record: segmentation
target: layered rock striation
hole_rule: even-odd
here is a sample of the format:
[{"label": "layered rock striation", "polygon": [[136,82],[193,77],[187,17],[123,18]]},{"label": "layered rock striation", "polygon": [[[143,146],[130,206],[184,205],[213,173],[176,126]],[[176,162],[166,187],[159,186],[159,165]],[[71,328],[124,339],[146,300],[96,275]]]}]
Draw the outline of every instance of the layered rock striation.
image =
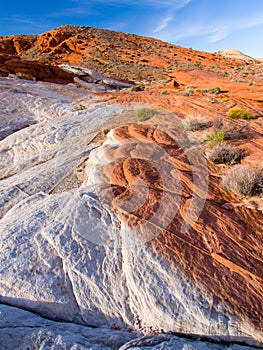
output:
[{"label": "layered rock striation", "polygon": [[[93,334],[100,348],[117,348],[133,338],[128,329],[134,334],[151,333],[170,333],[126,345],[125,349],[152,346],[185,346],[171,332],[196,335],[219,341],[234,342],[256,346],[262,346],[262,215],[259,211],[238,206],[227,209],[225,205],[232,197],[220,189],[218,175],[204,157],[201,147],[192,134],[183,131],[175,114],[160,112],[148,122],[117,127],[108,133],[106,141],[101,145],[92,141],[105,125],[121,119],[125,112],[124,106],[103,103],[81,110],[74,108],[75,101],[67,97],[70,87],[65,87],[63,96],[44,84],[12,81],[12,90],[8,79],[2,81],[10,87],[9,98],[17,95],[13,88],[26,92],[20,100],[25,102],[32,97],[27,89],[34,88],[39,95],[39,105],[45,104],[46,115],[35,123],[4,138],[1,142],[1,169],[0,276],[0,302],[9,306],[1,306],[1,318],[10,322],[1,324],[0,336],[7,345],[15,331],[10,325],[12,318],[11,306],[31,311],[29,318],[33,328],[20,321],[21,309],[14,312],[18,335],[26,343],[30,337],[38,345],[41,337],[54,343],[75,345],[81,343],[84,349],[89,347]],[[63,112],[58,116],[54,110],[54,97]],[[23,106],[23,114],[28,117],[33,113]],[[184,343],[199,349],[203,345],[190,343]],[[86,326],[107,328],[92,331]],[[116,345],[110,345],[111,338],[116,336]],[[77,331],[76,338],[69,340],[70,334]],[[9,347],[16,346],[14,338]],[[116,333],[109,329],[123,329]],[[212,345],[206,343],[208,349],[214,349]]]}]

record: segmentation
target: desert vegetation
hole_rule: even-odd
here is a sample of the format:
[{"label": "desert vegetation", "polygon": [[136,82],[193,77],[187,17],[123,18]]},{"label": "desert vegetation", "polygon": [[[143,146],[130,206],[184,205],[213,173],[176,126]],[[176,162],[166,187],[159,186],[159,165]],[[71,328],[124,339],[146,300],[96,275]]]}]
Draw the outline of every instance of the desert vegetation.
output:
[{"label": "desert vegetation", "polygon": [[245,109],[238,107],[233,107],[229,109],[226,114],[229,117],[235,119],[255,119],[256,117],[255,115]]},{"label": "desert vegetation", "polygon": [[194,86],[186,86],[185,90],[183,95],[186,96],[191,96],[193,95],[195,90]]},{"label": "desert vegetation", "polygon": [[157,112],[157,110],[152,108],[142,108],[138,109],[136,113],[137,119],[137,120],[141,122],[144,121],[145,121],[153,117]]},{"label": "desert vegetation", "polygon": [[232,165],[240,162],[244,154],[244,152],[243,151],[232,146],[224,143],[220,143],[222,144],[217,144],[213,149],[209,157],[209,159],[215,163],[216,164],[221,164]]},{"label": "desert vegetation", "polygon": [[131,88],[131,92],[135,92],[142,91],[146,88],[145,87],[144,85],[136,85]]},{"label": "desert vegetation", "polygon": [[87,107],[84,105],[80,104],[80,105],[76,107],[76,110],[80,111],[81,110],[85,110]]},{"label": "desert vegetation", "polygon": [[182,127],[186,130],[196,131],[197,130],[202,130],[208,128],[211,124],[206,117],[202,116],[191,116],[193,115],[186,117],[181,123]]},{"label": "desert vegetation", "polygon": [[245,124],[246,125],[239,125],[233,124],[233,123],[230,119],[230,122],[223,120],[223,118],[218,118],[214,120],[213,124],[214,128],[224,131],[224,140],[240,140],[248,138],[250,134],[250,130],[249,125]]},{"label": "desert vegetation", "polygon": [[222,92],[220,88],[221,87],[216,87],[212,88],[205,88],[200,91],[203,93],[208,93],[217,95],[218,94]]},{"label": "desert vegetation", "polygon": [[246,166],[240,165],[236,165],[228,170],[223,177],[222,181],[222,185],[225,189],[233,192],[238,195],[246,196],[257,195],[262,195],[263,191],[263,168],[257,167],[253,167],[251,168]]},{"label": "desert vegetation", "polygon": [[217,145],[223,143],[225,139],[225,134],[223,130],[218,129],[214,129],[212,132],[207,134],[206,137],[207,146],[212,149],[213,148]]}]

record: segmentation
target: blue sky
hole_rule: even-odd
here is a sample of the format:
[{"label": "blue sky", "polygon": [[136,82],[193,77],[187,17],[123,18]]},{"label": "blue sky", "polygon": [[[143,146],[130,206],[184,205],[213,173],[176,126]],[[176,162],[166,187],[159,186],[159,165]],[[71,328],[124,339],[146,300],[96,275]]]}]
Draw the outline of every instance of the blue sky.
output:
[{"label": "blue sky", "polygon": [[185,47],[207,51],[217,51],[229,48],[234,48],[254,57],[263,57],[263,0],[136,0],[47,0],[43,1],[29,0],[1,0],[0,9],[0,35],[40,33],[64,24],[81,25],[109,29],[153,37]]}]

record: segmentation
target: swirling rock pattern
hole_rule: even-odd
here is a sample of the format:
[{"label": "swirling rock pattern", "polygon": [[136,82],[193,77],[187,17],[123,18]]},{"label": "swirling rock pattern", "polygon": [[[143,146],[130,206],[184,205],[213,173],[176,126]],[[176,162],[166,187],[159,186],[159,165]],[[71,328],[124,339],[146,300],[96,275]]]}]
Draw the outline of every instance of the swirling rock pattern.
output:
[{"label": "swirling rock pattern", "polygon": [[[0,302],[30,310],[49,319],[97,327],[132,329],[141,332],[179,332],[221,337],[225,340],[259,344],[262,340],[262,216],[258,211],[239,206],[230,211],[223,207],[227,195],[219,189],[217,176],[212,175],[213,169],[207,165],[195,140],[181,130],[174,115],[161,113],[146,124],[119,127],[109,133],[106,142],[100,147],[88,144],[107,120],[123,110],[118,106],[95,106],[86,110],[72,112],[69,100],[65,117],[52,117],[13,134],[1,141],[4,168],[1,173],[2,213],[0,243]],[[82,181],[67,185],[63,182],[69,173],[78,169],[80,162],[83,170]]]},{"label": "swirling rock pattern", "polygon": [[[135,314],[144,315],[143,321],[159,329],[169,327],[166,322],[169,317],[161,317],[162,311],[172,316],[170,326],[187,332],[194,329],[196,333],[217,334],[239,334],[255,327],[261,335],[262,324],[262,216],[259,212],[242,207],[229,211],[224,208],[225,194],[220,190],[216,176],[209,177],[202,156],[197,151],[197,145],[185,141],[186,135],[171,132],[177,124],[173,118],[170,123],[158,116],[158,121],[153,119],[149,125],[131,125],[117,128],[108,136],[108,140],[100,149],[91,156],[91,165],[97,163],[91,172],[89,179],[97,184],[96,192],[103,203],[113,209],[122,222],[122,243],[125,248],[125,255],[130,264],[128,282],[130,292],[136,290],[136,294],[129,297]],[[190,225],[187,230],[183,229],[190,208]],[[161,217],[156,216],[162,205]],[[245,331],[241,325],[244,320],[246,324]],[[157,318],[156,314],[162,319],[161,323]],[[252,220],[247,220],[248,214]],[[140,246],[142,241],[146,246]]]}]

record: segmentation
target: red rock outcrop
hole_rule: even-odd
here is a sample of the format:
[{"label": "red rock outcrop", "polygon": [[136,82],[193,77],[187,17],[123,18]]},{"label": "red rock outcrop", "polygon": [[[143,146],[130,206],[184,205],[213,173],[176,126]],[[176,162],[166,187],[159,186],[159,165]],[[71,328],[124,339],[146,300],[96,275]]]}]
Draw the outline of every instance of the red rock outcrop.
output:
[{"label": "red rock outcrop", "polygon": [[30,80],[34,79],[44,81],[56,83],[65,84],[73,82],[75,75],[67,72],[58,67],[34,61],[27,61],[23,60],[16,56],[10,55],[4,55],[0,54],[0,75],[4,76],[8,76],[10,74],[14,74],[21,78]]},{"label": "red rock outcrop", "polygon": [[[152,122],[147,125],[139,124],[119,127],[114,130],[114,138],[122,143],[117,147],[106,147],[106,156],[111,162],[101,168],[101,175],[106,184],[112,184],[103,193],[102,199],[114,209],[119,217],[140,236],[144,237],[159,255],[163,255],[170,266],[179,267],[183,270],[187,277],[217,300],[231,313],[242,319],[252,322],[255,327],[262,331],[263,327],[263,273],[262,255],[263,235],[263,213],[239,205],[226,208],[224,204],[228,201],[239,202],[237,198],[222,190],[219,183],[219,176],[210,174],[217,168],[209,164],[206,170],[206,162],[198,152],[193,151],[193,158],[182,133],[168,134],[164,130],[171,130],[177,125],[174,119],[162,130],[154,127],[157,118],[153,118]],[[183,228],[186,221],[191,223],[187,228]],[[163,215],[158,216],[159,209]],[[158,117],[159,124],[163,121]],[[190,218],[188,213],[190,209],[191,213]],[[206,191],[206,180],[208,186]]]}]

